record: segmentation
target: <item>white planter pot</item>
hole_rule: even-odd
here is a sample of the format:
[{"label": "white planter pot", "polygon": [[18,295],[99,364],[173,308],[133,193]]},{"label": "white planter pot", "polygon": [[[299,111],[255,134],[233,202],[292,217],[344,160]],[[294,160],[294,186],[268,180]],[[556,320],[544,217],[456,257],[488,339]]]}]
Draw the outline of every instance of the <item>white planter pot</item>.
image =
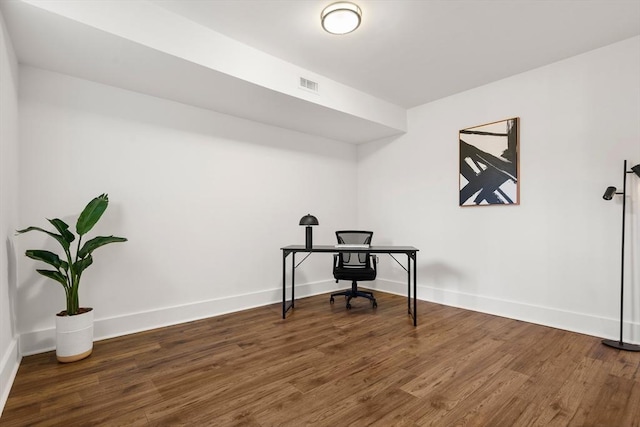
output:
[{"label": "white planter pot", "polygon": [[93,309],[89,309],[90,311],[81,314],[70,316],[56,316],[56,354],[58,361],[64,363],[77,361],[86,358],[91,354],[93,347],[93,328],[94,318]]}]

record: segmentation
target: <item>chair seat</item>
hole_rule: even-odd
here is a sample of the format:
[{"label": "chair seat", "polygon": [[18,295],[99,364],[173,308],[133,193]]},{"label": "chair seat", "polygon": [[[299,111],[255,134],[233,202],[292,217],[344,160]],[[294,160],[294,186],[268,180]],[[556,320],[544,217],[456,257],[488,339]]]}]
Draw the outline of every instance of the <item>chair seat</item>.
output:
[{"label": "chair seat", "polygon": [[363,281],[368,281],[376,279],[376,271],[372,268],[365,269],[357,268],[336,268],[334,271],[334,277],[336,280]]}]

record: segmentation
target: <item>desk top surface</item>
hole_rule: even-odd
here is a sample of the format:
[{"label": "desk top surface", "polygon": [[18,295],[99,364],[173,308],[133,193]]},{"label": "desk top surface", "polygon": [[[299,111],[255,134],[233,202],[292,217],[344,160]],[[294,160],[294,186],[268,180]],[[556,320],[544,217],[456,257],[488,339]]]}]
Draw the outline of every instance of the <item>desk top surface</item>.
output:
[{"label": "desk top surface", "polygon": [[310,249],[306,249],[305,245],[291,245],[280,248],[284,251],[295,252],[310,252],[327,253],[350,252],[386,253],[414,253],[420,250],[412,246],[370,246],[366,248],[362,247],[337,247],[333,245],[315,245]]}]

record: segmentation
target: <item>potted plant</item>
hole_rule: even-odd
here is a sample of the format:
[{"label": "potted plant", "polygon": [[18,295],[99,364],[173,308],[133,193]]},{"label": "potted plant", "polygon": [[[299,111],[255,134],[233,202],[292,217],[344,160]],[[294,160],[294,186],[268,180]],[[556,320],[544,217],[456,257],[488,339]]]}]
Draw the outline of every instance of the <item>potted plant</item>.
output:
[{"label": "potted plant", "polygon": [[36,230],[45,233],[53,238],[61,245],[64,252],[64,256],[45,250],[27,250],[25,254],[29,258],[46,263],[54,269],[35,269],[38,273],[61,284],[64,289],[66,297],[66,309],[56,314],[56,354],[59,362],[71,362],[85,358],[91,354],[93,346],[93,308],[80,307],[78,293],[81,277],[85,269],[93,263],[92,252],[98,248],[110,243],[127,241],[126,238],[111,236],[98,236],[86,241],[82,244],[83,237],[91,230],[101,217],[108,205],[108,194],[103,194],[90,201],[79,216],[76,225],[77,243],[74,251],[71,244],[76,240],[76,235],[69,230],[69,226],[60,219],[48,219],[49,223],[56,229],[57,233],[33,226],[16,232],[20,234]]}]

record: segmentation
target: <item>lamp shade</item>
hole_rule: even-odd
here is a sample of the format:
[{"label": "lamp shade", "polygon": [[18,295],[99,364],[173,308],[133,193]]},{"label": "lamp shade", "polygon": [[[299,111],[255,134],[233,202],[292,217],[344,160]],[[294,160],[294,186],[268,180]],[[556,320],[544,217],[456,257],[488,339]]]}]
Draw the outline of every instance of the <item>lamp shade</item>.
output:
[{"label": "lamp shade", "polygon": [[603,199],[607,200],[611,200],[616,193],[617,190],[616,187],[610,186],[608,186],[603,196]]},{"label": "lamp shade", "polygon": [[302,226],[308,226],[319,225],[319,223],[316,217],[310,214],[307,214],[300,219],[300,221],[299,225]]},{"label": "lamp shade", "polygon": [[634,166],[630,169],[639,177],[640,177],[640,164]]}]

